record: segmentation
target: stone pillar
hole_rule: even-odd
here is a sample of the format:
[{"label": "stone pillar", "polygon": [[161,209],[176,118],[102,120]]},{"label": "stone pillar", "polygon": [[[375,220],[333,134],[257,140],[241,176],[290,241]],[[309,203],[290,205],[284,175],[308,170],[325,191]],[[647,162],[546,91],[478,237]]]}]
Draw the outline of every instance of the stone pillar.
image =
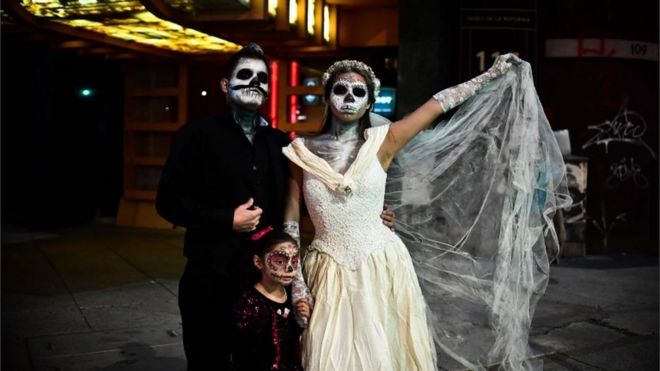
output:
[{"label": "stone pillar", "polygon": [[453,85],[458,82],[459,24],[459,5],[457,0],[440,1],[434,0],[407,0],[400,3],[399,26],[398,75],[397,109],[398,117],[403,117],[421,105],[440,89]]}]

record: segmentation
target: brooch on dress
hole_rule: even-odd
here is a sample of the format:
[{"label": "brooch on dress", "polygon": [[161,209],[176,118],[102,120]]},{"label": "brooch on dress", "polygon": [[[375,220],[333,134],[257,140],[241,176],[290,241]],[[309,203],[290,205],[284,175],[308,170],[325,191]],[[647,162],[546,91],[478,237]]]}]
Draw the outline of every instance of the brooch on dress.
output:
[{"label": "brooch on dress", "polygon": [[336,190],[340,193],[344,194],[346,196],[350,196],[353,191],[354,184],[353,180],[349,179],[343,179],[340,184],[336,187]]}]

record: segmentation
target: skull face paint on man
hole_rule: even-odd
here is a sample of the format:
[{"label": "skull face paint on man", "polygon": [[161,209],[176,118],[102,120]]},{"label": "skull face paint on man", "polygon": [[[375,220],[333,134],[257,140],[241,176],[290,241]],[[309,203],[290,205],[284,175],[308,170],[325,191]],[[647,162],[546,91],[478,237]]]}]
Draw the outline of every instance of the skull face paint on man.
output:
[{"label": "skull face paint on man", "polygon": [[226,86],[223,86],[223,90],[227,91],[229,103],[245,109],[254,110],[258,109],[263,104],[269,93],[269,78],[268,69],[265,63],[261,59],[245,58],[241,58],[234,69]]},{"label": "skull face paint on man", "polygon": [[368,89],[365,78],[359,74],[354,72],[347,72],[339,75],[332,87],[330,95],[330,108],[334,117],[345,123],[351,123],[360,119],[370,107]]},{"label": "skull face paint on man", "polygon": [[292,283],[298,269],[299,263],[299,249],[293,242],[283,242],[277,245],[264,255],[263,260],[256,266],[261,270],[264,279],[270,280],[271,282],[286,285]]}]

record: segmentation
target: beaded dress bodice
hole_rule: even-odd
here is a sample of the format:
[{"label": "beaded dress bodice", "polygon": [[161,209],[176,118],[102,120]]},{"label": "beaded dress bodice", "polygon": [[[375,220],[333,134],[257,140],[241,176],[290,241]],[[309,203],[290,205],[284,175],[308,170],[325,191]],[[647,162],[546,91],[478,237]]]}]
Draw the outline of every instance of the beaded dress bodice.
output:
[{"label": "beaded dress bodice", "polygon": [[338,263],[352,269],[357,269],[371,253],[381,248],[396,235],[383,224],[380,215],[383,208],[385,185],[387,175],[378,161],[377,152],[388,131],[388,126],[367,129],[367,138],[353,162],[344,174],[339,174],[323,159],[310,152],[305,146],[303,140],[298,139],[283,151],[294,162],[303,168],[303,191],[308,211],[315,228],[315,237],[309,248],[327,253]]}]

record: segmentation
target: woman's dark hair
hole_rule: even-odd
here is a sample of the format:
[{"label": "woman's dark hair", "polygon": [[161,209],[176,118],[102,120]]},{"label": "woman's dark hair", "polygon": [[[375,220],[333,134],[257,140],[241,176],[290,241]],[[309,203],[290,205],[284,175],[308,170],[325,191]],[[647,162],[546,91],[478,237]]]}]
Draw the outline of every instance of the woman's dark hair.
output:
[{"label": "woman's dark hair", "polygon": [[232,55],[228,61],[225,72],[224,77],[229,78],[239,62],[241,58],[245,58],[262,60],[265,64],[268,69],[269,67],[269,63],[262,48],[258,44],[254,43],[250,43],[244,47],[237,52]]},{"label": "woman's dark hair", "polygon": [[[373,82],[359,70],[347,66],[338,69],[330,76],[324,87],[324,96],[327,103],[329,101],[333,86],[336,81],[338,76],[343,73],[352,72],[359,74],[365,79],[368,92],[368,101],[372,108],[375,103],[376,98],[375,95],[375,86]],[[366,111],[364,115],[359,119],[358,130],[359,135],[364,139],[364,131],[371,126],[369,111]],[[327,109],[325,113],[321,129],[320,134],[325,134],[329,132],[331,128],[331,123],[332,113],[330,109]]]}]

